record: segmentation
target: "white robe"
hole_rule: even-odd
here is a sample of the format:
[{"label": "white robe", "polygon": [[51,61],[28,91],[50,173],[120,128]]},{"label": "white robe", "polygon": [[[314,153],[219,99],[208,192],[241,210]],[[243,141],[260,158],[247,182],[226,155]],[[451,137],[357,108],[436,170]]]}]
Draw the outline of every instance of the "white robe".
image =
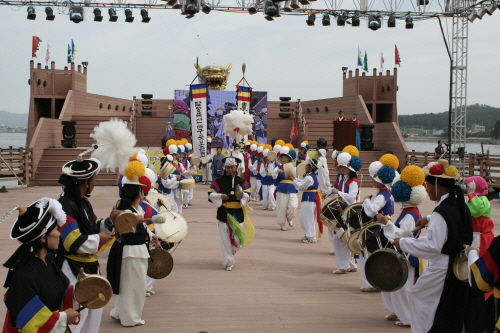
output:
[{"label": "white robe", "polygon": [[318,189],[323,192],[327,190],[330,183],[328,166],[326,158],[324,156],[320,156],[318,159],[318,169],[317,173],[318,177]]},{"label": "white robe", "polygon": [[[260,187],[260,185],[258,189],[257,180],[257,178],[255,177],[250,176],[250,183],[251,189],[250,198],[254,198],[258,195]],[[259,162],[259,160],[255,160],[253,164],[251,159],[249,159],[248,162],[248,167],[251,173],[255,176],[259,174],[258,166]]]},{"label": "white robe", "polygon": [[[276,207],[276,202],[274,197],[274,193],[276,189],[276,185],[263,185],[262,183],[262,198],[263,196],[262,202],[263,208],[268,208],[270,209]],[[265,177],[267,173],[271,174],[275,167],[275,163],[273,162],[269,162],[266,168],[266,163],[262,163],[260,167],[260,171],[259,171],[262,177]]]},{"label": "white robe", "polygon": [[[342,242],[340,239],[345,230],[342,228],[328,228],[328,235],[330,243],[334,246],[335,252],[335,258],[338,269],[346,270],[347,269],[353,269],[357,268],[355,261],[355,259],[351,256],[351,252],[346,243]],[[358,184],[354,181],[349,184],[349,189],[348,193],[344,193],[344,185],[338,193],[333,195],[334,198],[340,196],[347,205],[350,205],[356,202],[359,189]],[[325,192],[326,196],[330,196],[334,187],[332,187]]]},{"label": "white robe", "polygon": [[[411,288],[413,287],[415,272],[415,267],[410,267],[406,284],[399,290],[392,292],[382,292],[382,296],[386,310],[392,313],[395,313],[401,322],[407,325],[411,324],[410,296]],[[400,222],[400,227],[398,228],[394,223],[390,221],[384,226],[383,231],[386,238],[391,239],[400,238],[403,231],[407,230],[409,231],[415,228],[415,221],[411,214],[407,214]]]},{"label": "white robe", "polygon": [[[316,202],[302,201],[301,209],[299,215],[301,229],[305,236],[310,240],[317,240],[316,221]],[[314,184],[314,179],[308,175],[302,179],[295,178],[293,182],[298,191],[304,191]]]},{"label": "white robe", "polygon": [[171,206],[172,211],[178,212],[178,208],[175,199],[174,191],[173,190],[179,186],[179,182],[176,177],[176,176],[172,174],[173,175],[169,175],[167,179],[161,179],[161,181],[162,185],[166,188],[171,189],[171,192],[168,194],[165,193],[169,198]]},{"label": "white robe", "polygon": [[[209,163],[202,165],[202,181],[205,182],[212,182],[211,163],[210,161]],[[207,148],[207,156],[211,157],[210,158],[210,160],[213,156],[212,152],[212,148]]]},{"label": "white robe", "polygon": [[[411,321],[412,333],[421,333],[428,332],[433,324],[436,312],[444,286],[444,282],[448,267],[449,260],[449,256],[441,253],[443,247],[447,240],[447,224],[443,217],[437,212],[433,212],[430,216],[427,217],[429,222],[426,235],[417,239],[409,238],[401,238],[399,242],[401,250],[428,261],[428,266],[422,275],[417,281],[411,290],[410,303],[410,307],[412,315]],[[441,198],[437,206],[450,195],[445,193]]]},{"label": "white robe", "polygon": [[[281,226],[281,227],[286,226],[287,220],[291,222],[295,216],[296,218],[296,210],[298,206],[298,200],[297,193],[282,193],[277,190],[276,200],[277,224]],[[276,179],[278,176],[278,172],[279,168],[277,166],[272,173],[273,179]]]}]

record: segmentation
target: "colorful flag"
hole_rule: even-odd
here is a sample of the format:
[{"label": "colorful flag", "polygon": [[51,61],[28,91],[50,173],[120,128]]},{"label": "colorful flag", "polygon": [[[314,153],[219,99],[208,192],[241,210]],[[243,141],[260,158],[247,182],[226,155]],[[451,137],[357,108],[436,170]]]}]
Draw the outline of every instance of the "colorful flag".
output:
[{"label": "colorful flag", "polygon": [[37,57],[36,54],[39,48],[39,44],[41,41],[40,37],[34,36],[32,38],[32,57]]},{"label": "colorful flag", "polygon": [[71,47],[68,43],[68,52],[67,59],[67,63],[72,63],[71,51]]},{"label": "colorful flag", "polygon": [[72,39],[71,42],[71,54],[72,62],[74,62],[76,55],[76,50],[75,45]]},{"label": "colorful flag", "polygon": [[381,63],[380,68],[381,72],[384,71],[384,65],[385,61],[384,56],[382,50],[381,53]]},{"label": "colorful flag", "polygon": [[45,59],[46,61],[46,65],[48,65],[48,61],[50,60],[50,44],[47,43],[47,50]]},{"label": "colorful flag", "polygon": [[190,84],[190,102],[191,122],[193,153],[201,158],[207,156],[207,128],[208,94],[208,84],[205,83],[201,84]]},{"label": "colorful flag", "polygon": [[252,100],[252,88],[250,87],[236,85],[237,91],[237,109],[242,111],[245,112],[249,112],[250,110],[250,104]]},{"label": "colorful flag", "polygon": [[297,124],[296,119],[294,119],[292,125],[290,135],[290,143],[291,143],[298,138],[298,128]]},{"label": "colorful flag", "polygon": [[368,72],[368,59],[366,49],[365,51],[365,55],[363,61],[364,62],[363,69],[364,71]]},{"label": "colorful flag", "polygon": [[359,45],[358,48],[358,55],[357,66],[359,67],[363,67],[363,63],[362,58],[363,57],[361,52],[359,48]]},{"label": "colorful flag", "polygon": [[170,140],[168,139],[172,138],[174,132],[173,129],[172,116],[170,111],[168,114],[168,120],[166,130],[166,140]]},{"label": "colorful flag", "polygon": [[400,67],[401,61],[400,55],[396,44],[395,47],[395,65],[399,65]]}]

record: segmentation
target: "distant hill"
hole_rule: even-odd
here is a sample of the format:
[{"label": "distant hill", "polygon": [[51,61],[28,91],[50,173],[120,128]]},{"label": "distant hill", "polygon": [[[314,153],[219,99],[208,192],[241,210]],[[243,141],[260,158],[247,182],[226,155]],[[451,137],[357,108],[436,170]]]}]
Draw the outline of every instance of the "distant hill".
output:
[{"label": "distant hill", "polygon": [[[408,115],[399,115],[399,124],[401,128],[405,127],[412,128],[421,128],[430,130],[434,129],[439,130],[447,130],[448,126],[448,111],[440,113],[431,113]],[[474,104],[467,107],[467,126],[475,123],[481,125],[485,125],[487,131],[492,130],[497,120],[500,120],[500,109],[486,105]]]},{"label": "distant hill", "polygon": [[28,122],[28,115],[27,113],[23,114],[12,113],[2,110],[0,110],[0,124],[5,124],[3,125],[11,127],[18,126],[27,126]]}]

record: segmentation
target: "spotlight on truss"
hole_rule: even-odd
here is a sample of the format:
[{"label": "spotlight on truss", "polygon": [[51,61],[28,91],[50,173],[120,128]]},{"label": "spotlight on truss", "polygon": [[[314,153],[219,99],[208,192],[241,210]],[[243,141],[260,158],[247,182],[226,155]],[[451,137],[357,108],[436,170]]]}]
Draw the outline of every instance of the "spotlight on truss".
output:
[{"label": "spotlight on truss", "polygon": [[53,20],[55,19],[55,15],[53,13],[53,9],[50,7],[46,7],[45,10],[46,16],[46,20],[54,21]]},{"label": "spotlight on truss", "polygon": [[290,3],[290,7],[293,9],[297,9],[300,8],[299,1],[297,0],[292,0]]},{"label": "spotlight on truss", "polygon": [[102,22],[103,18],[101,10],[99,8],[95,8],[93,12],[94,16],[94,21],[98,22]]},{"label": "spotlight on truss", "polygon": [[356,16],[353,16],[351,20],[353,28],[354,27],[359,27],[360,25],[360,21],[359,16],[355,15]]},{"label": "spotlight on truss", "polygon": [[134,20],[133,13],[132,15],[132,10],[128,9],[125,9],[124,14],[125,12],[125,22],[130,23],[132,23]]},{"label": "spotlight on truss", "polygon": [[381,16],[379,15],[369,15],[368,20],[368,28],[374,31],[378,30],[381,26]]},{"label": "spotlight on truss", "polygon": [[494,3],[492,3],[492,4],[486,7],[485,10],[487,14],[491,16],[496,9],[497,9],[497,5]]},{"label": "spotlight on truss", "polygon": [[248,13],[251,15],[253,15],[257,13],[257,7],[254,5],[253,5],[247,9]]},{"label": "spotlight on truss", "polygon": [[36,13],[34,7],[30,6],[27,8],[28,16],[27,14],[27,19],[31,20],[35,20],[36,18]]},{"label": "spotlight on truss", "polygon": [[141,22],[145,23],[149,23],[149,22],[151,19],[148,14],[148,11],[145,9],[141,9],[140,13],[142,18],[142,21]]},{"label": "spotlight on truss", "polygon": [[315,21],[316,17],[315,13],[311,13],[310,15],[309,13],[308,20],[307,18],[306,22],[308,26],[313,26],[315,25]]},{"label": "spotlight on truss", "polygon": [[405,28],[408,29],[413,29],[413,19],[409,16],[408,15],[405,19],[406,25],[405,23]]},{"label": "spotlight on truss", "polygon": [[110,17],[109,20],[111,22],[116,22],[118,19],[118,15],[117,17],[116,10],[114,8],[110,8],[108,11]]},{"label": "spotlight on truss", "polygon": [[75,5],[71,5],[73,6],[70,6],[69,15],[70,20],[74,22],[75,23],[79,23],[84,20],[84,18],[83,7]]},{"label": "spotlight on truss", "polygon": [[325,26],[330,26],[330,16],[328,14],[324,14],[322,18],[322,25]]},{"label": "spotlight on truss", "polygon": [[205,3],[206,4],[203,4],[202,8],[202,12],[206,14],[209,14],[212,9],[211,8],[209,4]]},{"label": "spotlight on truss", "polygon": [[396,26],[396,19],[394,15],[390,15],[387,22],[387,27],[390,28],[395,28]]},{"label": "spotlight on truss", "polygon": [[345,26],[346,22],[346,18],[345,15],[341,14],[339,16],[338,14],[337,21],[337,26]]}]

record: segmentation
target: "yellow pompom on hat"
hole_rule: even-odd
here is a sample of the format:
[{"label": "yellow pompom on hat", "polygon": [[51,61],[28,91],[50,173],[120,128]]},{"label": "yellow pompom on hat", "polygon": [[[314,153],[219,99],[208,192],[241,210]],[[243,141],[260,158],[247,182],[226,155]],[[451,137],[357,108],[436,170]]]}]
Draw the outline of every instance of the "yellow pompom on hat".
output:
[{"label": "yellow pompom on hat", "polygon": [[280,139],[281,140],[277,140],[275,143],[275,145],[277,145],[284,146],[285,144],[285,142],[284,141]]},{"label": "yellow pompom on hat", "polygon": [[136,160],[138,155],[138,153],[136,153],[130,157],[129,160],[129,161]]},{"label": "yellow pompom on hat", "polygon": [[384,154],[380,159],[379,161],[385,166],[388,166],[395,170],[397,170],[399,166],[399,161],[397,157],[395,155],[391,154]]},{"label": "yellow pompom on hat", "polygon": [[267,149],[272,150],[273,147],[269,144],[265,144],[264,147],[264,149]]},{"label": "yellow pompom on hat", "polygon": [[292,144],[288,143],[283,146],[290,148],[288,149],[293,150],[294,150],[294,146]]},{"label": "yellow pompom on hat", "polygon": [[124,176],[131,180],[133,176],[141,177],[145,175],[146,170],[144,165],[139,161],[135,160],[131,161],[130,161],[124,171]]},{"label": "yellow pompom on hat", "polygon": [[181,141],[183,146],[184,145],[189,142],[188,141],[186,138],[183,138],[179,141]]},{"label": "yellow pompom on hat", "polygon": [[349,153],[352,156],[359,157],[359,151],[356,147],[352,145],[347,145],[349,146],[345,146],[342,151],[343,152]]},{"label": "yellow pompom on hat", "polygon": [[176,142],[177,141],[173,139],[169,139],[166,144],[166,147],[168,147],[172,145],[177,145]]},{"label": "yellow pompom on hat", "polygon": [[419,167],[415,165],[409,165],[405,167],[401,173],[400,179],[407,184],[412,187],[421,185],[423,184],[425,180],[425,176],[423,170]]}]

